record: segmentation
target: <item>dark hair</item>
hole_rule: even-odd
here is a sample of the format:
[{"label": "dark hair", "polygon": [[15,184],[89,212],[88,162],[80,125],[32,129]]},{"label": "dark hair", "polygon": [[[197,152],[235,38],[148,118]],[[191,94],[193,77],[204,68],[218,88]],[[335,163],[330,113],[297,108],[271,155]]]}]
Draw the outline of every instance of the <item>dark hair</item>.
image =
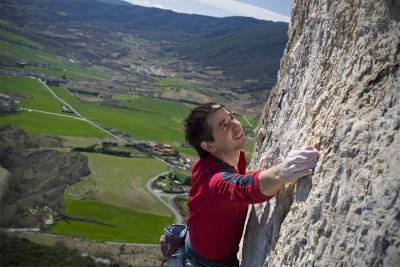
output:
[{"label": "dark hair", "polygon": [[186,119],[184,125],[185,137],[187,141],[191,146],[195,148],[200,157],[204,157],[208,155],[208,152],[202,149],[200,145],[202,141],[214,141],[214,137],[212,135],[212,130],[207,123],[207,120],[210,115],[217,110],[224,107],[223,105],[215,102],[210,102],[201,105],[195,108],[191,111],[189,115]]}]

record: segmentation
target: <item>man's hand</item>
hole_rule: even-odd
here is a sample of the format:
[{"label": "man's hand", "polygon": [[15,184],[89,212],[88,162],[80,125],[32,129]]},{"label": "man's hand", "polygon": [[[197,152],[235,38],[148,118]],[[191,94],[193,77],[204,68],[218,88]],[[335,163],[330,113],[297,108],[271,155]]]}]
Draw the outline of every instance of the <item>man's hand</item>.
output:
[{"label": "man's hand", "polygon": [[260,189],[263,194],[268,196],[272,196],[276,194],[281,186],[289,182],[294,182],[303,177],[312,174],[319,157],[319,153],[318,150],[311,146],[309,146],[301,150],[297,150],[289,152],[288,155],[283,162],[273,167],[266,170],[261,171],[259,175],[259,181]]},{"label": "man's hand", "polygon": [[309,146],[301,150],[297,150],[289,152],[286,158],[280,165],[280,170],[278,174],[279,178],[283,180],[283,182],[291,182],[296,181],[300,178],[312,174],[319,156],[319,152],[313,147]]}]

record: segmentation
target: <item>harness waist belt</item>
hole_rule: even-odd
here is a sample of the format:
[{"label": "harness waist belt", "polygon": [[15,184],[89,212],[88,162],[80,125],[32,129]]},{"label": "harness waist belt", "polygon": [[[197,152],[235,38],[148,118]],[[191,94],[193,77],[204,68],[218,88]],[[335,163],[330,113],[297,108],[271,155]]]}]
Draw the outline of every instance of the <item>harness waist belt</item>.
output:
[{"label": "harness waist belt", "polygon": [[193,263],[197,266],[200,267],[237,267],[239,266],[239,262],[235,254],[234,256],[225,259],[219,260],[213,260],[207,259],[203,257],[193,250],[190,240],[189,236],[189,232],[187,232],[185,240],[185,257],[186,257]]}]

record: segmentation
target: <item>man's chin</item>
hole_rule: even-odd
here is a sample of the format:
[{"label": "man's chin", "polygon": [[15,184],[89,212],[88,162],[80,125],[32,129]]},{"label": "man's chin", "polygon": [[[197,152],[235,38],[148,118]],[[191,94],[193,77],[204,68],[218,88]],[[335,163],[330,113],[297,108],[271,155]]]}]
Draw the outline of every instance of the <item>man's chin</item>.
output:
[{"label": "man's chin", "polygon": [[237,139],[237,140],[240,144],[240,148],[243,148],[245,146],[247,139],[245,135],[243,134],[242,136]]}]

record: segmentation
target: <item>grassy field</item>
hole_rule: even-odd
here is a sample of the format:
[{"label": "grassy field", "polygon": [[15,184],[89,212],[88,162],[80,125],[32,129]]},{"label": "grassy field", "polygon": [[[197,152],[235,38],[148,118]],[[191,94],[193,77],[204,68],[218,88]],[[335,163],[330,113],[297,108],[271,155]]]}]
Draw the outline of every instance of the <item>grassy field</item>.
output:
[{"label": "grassy field", "polygon": [[[182,129],[183,120],[190,108],[182,104],[176,104],[170,101],[162,101],[157,99],[145,98],[144,100],[150,107],[152,106],[155,110],[151,111],[151,108],[147,108],[137,102],[133,105],[126,101],[124,107],[115,107],[103,106],[98,104],[82,103],[64,89],[60,87],[52,87],[56,93],[71,105],[80,113],[89,119],[94,121],[105,127],[110,127],[128,134],[136,138],[147,140],[153,140],[168,143],[177,142],[182,143],[184,140]],[[168,108],[167,102],[169,102],[170,107]],[[151,105],[150,101],[154,101]]]},{"label": "grassy field", "polygon": [[62,136],[72,136],[103,137],[107,137],[108,135],[96,128],[90,125],[86,122],[75,119],[53,115],[34,112],[20,112],[22,113],[4,114],[0,114],[0,125],[10,124],[23,129],[28,132],[42,134]]},{"label": "grassy field", "polygon": [[[28,132],[54,135],[77,136],[83,136],[106,137],[107,135],[98,129],[92,126],[86,122],[71,118],[49,114],[33,112],[18,112],[20,113],[0,114],[0,124],[10,124],[23,129]],[[10,94],[22,97],[24,99],[20,105],[25,108],[33,109],[65,115],[61,110],[61,103],[52,96],[46,88],[35,79],[27,78],[8,77],[0,76],[0,93]],[[74,116],[72,113],[67,116]]]},{"label": "grassy field", "polygon": [[85,178],[80,182],[69,187],[66,191],[68,197],[84,199],[89,198],[101,202],[128,208],[133,210],[160,215],[167,216],[171,215],[170,211],[148,192],[146,188],[146,184],[149,179],[158,174],[167,170],[167,166],[163,163],[157,160],[150,158],[126,158],[94,153],[84,153],[89,159],[89,166],[91,170],[91,175]]},{"label": "grassy field", "polygon": [[181,123],[189,113],[192,106],[173,101],[143,96],[135,96],[129,95],[117,94],[113,95],[112,99],[121,101],[121,106],[148,112],[152,113],[165,114],[170,115],[176,118]]},{"label": "grassy field", "polygon": [[37,79],[18,77],[10,77],[0,76],[0,93],[9,94],[19,96],[25,98],[22,102],[22,107],[56,113],[62,114],[61,107],[62,103],[55,99],[51,94]]},{"label": "grassy field", "polygon": [[[180,144],[184,142],[183,131],[183,122],[192,107],[182,103],[154,98],[125,95],[120,94],[113,96],[113,99],[120,101],[121,107],[110,107],[94,104],[82,103],[61,87],[52,87],[53,90],[86,117],[106,127],[114,128],[137,138],[147,140],[153,140],[170,143],[180,152],[188,155],[197,156],[196,152],[191,148],[183,148]],[[25,113],[6,115],[1,115],[0,120],[1,124],[9,123],[25,129],[29,132],[70,136],[83,136],[106,137],[105,133],[82,121],[74,120],[64,117],[59,117],[46,114],[33,113]],[[28,78],[0,77],[0,92],[17,95],[25,96],[22,106],[28,108],[63,114],[60,109],[61,103],[56,100],[37,80]],[[248,122],[244,119],[239,117],[243,125],[248,126]],[[255,124],[255,120],[250,120],[251,125]]]},{"label": "grassy field", "polygon": [[158,174],[168,169],[164,163],[151,158],[126,158],[100,154],[84,153],[89,159],[89,164],[92,174],[86,177],[79,183],[69,186],[65,193],[65,200],[66,214],[75,217],[89,218],[101,223],[76,221],[59,221],[49,229],[51,233],[79,237],[91,240],[144,243],[159,243],[159,236],[163,228],[167,224],[173,223],[174,219],[169,210],[146,190],[146,184],[149,179]]},{"label": "grassy field", "polygon": [[141,243],[159,243],[159,238],[165,225],[173,223],[173,217],[162,216],[134,211],[112,205],[90,200],[76,200],[67,198],[65,202],[67,215],[89,218],[94,219],[106,225],[76,221],[68,221],[70,222],[61,221],[49,228],[51,233],[79,237],[91,240],[124,242]]}]

